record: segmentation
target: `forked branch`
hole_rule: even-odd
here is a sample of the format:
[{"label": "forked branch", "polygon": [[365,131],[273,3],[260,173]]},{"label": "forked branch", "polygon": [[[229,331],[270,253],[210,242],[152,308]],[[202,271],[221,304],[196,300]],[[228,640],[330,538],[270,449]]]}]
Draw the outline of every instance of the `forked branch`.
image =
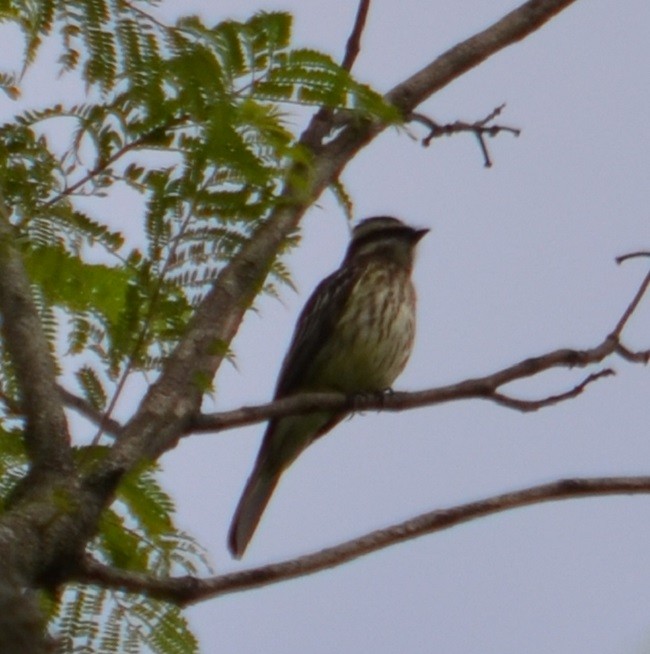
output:
[{"label": "forked branch", "polygon": [[502,132],[508,132],[516,136],[520,135],[521,130],[510,126],[491,124],[494,119],[499,116],[505,107],[505,103],[497,107],[484,118],[472,123],[461,121],[445,124],[440,124],[422,113],[412,112],[408,118],[412,121],[421,123],[429,129],[429,134],[422,139],[422,145],[427,148],[433,139],[464,132],[472,133],[478,140],[484,160],[484,167],[492,167],[492,161],[487,147],[486,136],[493,137]]}]

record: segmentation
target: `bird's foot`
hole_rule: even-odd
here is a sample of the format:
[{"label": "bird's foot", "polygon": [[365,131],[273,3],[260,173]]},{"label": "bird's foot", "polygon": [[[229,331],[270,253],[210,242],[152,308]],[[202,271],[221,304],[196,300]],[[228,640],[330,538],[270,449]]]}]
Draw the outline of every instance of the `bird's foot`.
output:
[{"label": "bird's foot", "polygon": [[358,413],[364,410],[366,402],[369,400],[377,400],[381,405],[383,407],[386,398],[394,395],[394,390],[390,387],[377,391],[369,391],[354,393],[351,397],[351,411],[354,413]]}]

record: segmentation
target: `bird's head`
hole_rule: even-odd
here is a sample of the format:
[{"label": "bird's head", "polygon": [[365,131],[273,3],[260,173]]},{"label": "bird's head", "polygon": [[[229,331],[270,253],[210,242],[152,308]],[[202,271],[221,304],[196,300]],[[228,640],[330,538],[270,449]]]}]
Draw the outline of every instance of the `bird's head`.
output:
[{"label": "bird's head", "polygon": [[416,244],[431,230],[424,228],[413,228],[394,217],[380,216],[365,219],[358,223],[353,230],[352,237],[346,256],[346,263],[361,258],[379,256],[387,258],[410,268],[412,264]]}]

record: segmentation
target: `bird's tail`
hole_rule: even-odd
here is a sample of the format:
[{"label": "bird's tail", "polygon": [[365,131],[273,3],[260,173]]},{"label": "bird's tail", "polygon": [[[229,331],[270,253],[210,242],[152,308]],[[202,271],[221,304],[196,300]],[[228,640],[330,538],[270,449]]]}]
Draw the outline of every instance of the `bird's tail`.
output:
[{"label": "bird's tail", "polygon": [[258,469],[257,465],[248,480],[236,509],[230,528],[228,538],[228,546],[233,556],[238,559],[242,557],[255,531],[263,513],[279,480],[282,471],[272,472],[267,469]]},{"label": "bird's tail", "polygon": [[345,414],[333,414],[326,412],[317,412],[312,414],[288,417],[277,421],[271,421],[268,426],[252,472],[246,484],[232,521],[228,537],[228,546],[234,558],[241,558],[256,529],[262,515],[283,472],[312,441],[340,421]]}]

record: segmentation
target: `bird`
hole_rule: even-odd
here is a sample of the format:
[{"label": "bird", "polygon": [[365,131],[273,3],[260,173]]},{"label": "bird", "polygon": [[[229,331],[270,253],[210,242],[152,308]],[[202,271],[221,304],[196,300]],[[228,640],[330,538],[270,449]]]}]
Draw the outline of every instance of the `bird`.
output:
[{"label": "bird", "polygon": [[[298,319],[290,346],[282,364],[273,399],[309,392],[339,392],[351,395],[387,392],[407,363],[413,346],[415,331],[416,294],[411,278],[416,246],[429,229],[411,227],[395,217],[377,216],[362,220],[355,227],[343,261],[338,270],[320,282],[306,303]],[[305,448],[336,425],[346,416],[346,412],[324,410],[270,420],[254,465],[234,514],[228,536],[228,544],[231,554],[238,559],[242,557],[282,474]]]}]

